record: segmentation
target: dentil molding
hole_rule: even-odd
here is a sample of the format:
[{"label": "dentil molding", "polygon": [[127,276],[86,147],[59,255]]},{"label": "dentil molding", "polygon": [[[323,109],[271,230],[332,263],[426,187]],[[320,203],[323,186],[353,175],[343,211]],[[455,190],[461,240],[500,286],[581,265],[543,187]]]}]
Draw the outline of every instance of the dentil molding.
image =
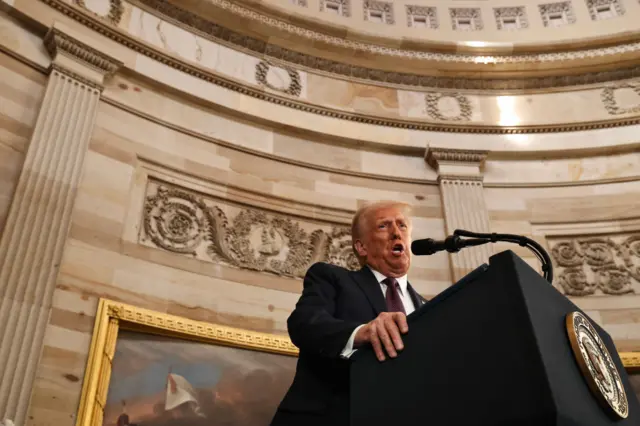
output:
[{"label": "dentil molding", "polygon": [[[67,34],[55,25],[46,33],[43,42],[46,49],[53,60],[51,67],[93,87],[102,88],[103,80],[113,75],[124,63],[98,50]],[[74,65],[78,63],[94,72],[83,72],[82,68]],[[63,58],[71,59],[72,63],[66,62]]]},{"label": "dentil molding", "polygon": [[444,163],[463,163],[472,164],[478,166],[482,166],[487,158],[488,151],[476,150],[468,150],[444,148],[429,147],[426,152],[425,158],[427,163],[436,170]]}]

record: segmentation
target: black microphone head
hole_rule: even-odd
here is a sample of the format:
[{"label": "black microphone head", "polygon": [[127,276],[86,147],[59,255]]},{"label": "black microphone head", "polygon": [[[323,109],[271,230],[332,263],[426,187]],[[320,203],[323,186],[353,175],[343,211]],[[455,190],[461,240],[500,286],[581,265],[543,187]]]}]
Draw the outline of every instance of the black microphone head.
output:
[{"label": "black microphone head", "polygon": [[429,238],[427,239],[422,239],[413,241],[411,245],[411,250],[414,255],[429,255],[435,253],[434,246],[435,241]]}]

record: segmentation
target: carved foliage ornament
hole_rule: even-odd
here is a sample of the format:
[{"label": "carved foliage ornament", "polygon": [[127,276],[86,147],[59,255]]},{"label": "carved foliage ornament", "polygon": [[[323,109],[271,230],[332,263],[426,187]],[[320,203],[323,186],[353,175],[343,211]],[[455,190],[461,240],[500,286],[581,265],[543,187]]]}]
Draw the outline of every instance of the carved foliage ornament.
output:
[{"label": "carved foliage ornament", "polygon": [[242,209],[225,206],[226,210],[238,210],[234,217],[229,217],[221,207],[212,201],[192,193],[160,184],[151,183],[145,205],[141,241],[172,252],[195,257],[202,260],[291,277],[303,277],[309,266],[316,261],[325,261],[352,269],[359,269],[359,264],[352,250],[350,232],[348,228],[336,227],[308,230],[309,225],[281,216],[254,209]]},{"label": "carved foliage ornament", "polygon": [[[301,93],[302,87],[300,75],[298,71],[288,67],[276,67],[265,61],[262,61],[256,65],[255,76],[256,80],[259,84],[272,90],[284,93],[291,96],[299,97]],[[287,87],[278,87],[269,82],[267,76],[271,67],[284,70],[289,75],[289,83]]]},{"label": "carved foliage ornament", "polygon": [[[636,82],[632,83],[628,83],[612,87],[604,88],[601,93],[601,99],[607,111],[610,115],[618,115],[636,113],[640,113],[640,83]],[[638,95],[638,103],[634,106],[625,108],[619,106],[615,96],[615,92],[622,89],[630,89]]]},{"label": "carved foliage ornament", "polygon": [[106,19],[110,22],[115,25],[119,24],[122,18],[124,11],[124,6],[122,0],[109,0],[109,5],[110,5],[108,14],[105,16],[98,15],[94,12],[89,9],[86,5],[85,0],[73,0],[73,3],[85,9],[90,11],[98,16]]},{"label": "carved foliage ornament", "polygon": [[[460,93],[442,94],[444,93],[429,93],[425,95],[426,105],[426,113],[432,118],[445,121],[471,121],[472,109],[471,104],[468,98]],[[448,98],[454,100],[457,104],[459,111],[457,116],[444,115],[441,110],[440,101]]]},{"label": "carved foliage ornament", "polygon": [[576,296],[585,296],[594,294],[598,289],[603,293],[611,295],[621,295],[635,292],[640,286],[640,234],[635,234],[627,237],[607,238],[602,237],[580,238],[556,242],[552,248],[552,255],[555,262],[560,271],[557,281],[567,295]]}]

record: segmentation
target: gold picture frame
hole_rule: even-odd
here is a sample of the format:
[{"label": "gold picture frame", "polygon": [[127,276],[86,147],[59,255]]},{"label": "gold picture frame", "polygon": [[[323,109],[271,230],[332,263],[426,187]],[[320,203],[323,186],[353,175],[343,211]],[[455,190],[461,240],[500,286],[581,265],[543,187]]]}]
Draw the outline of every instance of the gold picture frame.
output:
[{"label": "gold picture frame", "polygon": [[102,298],[99,302],[77,417],[76,426],[102,426],[109,387],[118,334],[121,329],[207,343],[244,349],[250,349],[295,357],[299,353],[297,349],[286,336],[251,331],[213,324],[162,313]]},{"label": "gold picture frame", "polygon": [[[112,370],[119,330],[126,330],[190,340],[224,346],[255,350],[296,357],[299,351],[286,336],[251,331],[192,320],[126,304],[108,299],[101,299],[98,307],[78,412],[76,426],[102,426]],[[640,374],[640,352],[621,352],[619,355],[627,372],[631,374]]]}]

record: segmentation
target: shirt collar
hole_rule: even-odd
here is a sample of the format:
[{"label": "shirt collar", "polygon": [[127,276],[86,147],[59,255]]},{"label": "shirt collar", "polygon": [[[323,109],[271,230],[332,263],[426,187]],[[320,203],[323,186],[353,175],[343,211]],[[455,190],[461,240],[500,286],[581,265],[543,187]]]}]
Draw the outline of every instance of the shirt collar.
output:
[{"label": "shirt collar", "polygon": [[[403,295],[406,294],[407,290],[407,274],[403,275],[403,276],[396,278],[396,280],[399,284],[400,289]],[[373,273],[377,280],[379,284],[388,277],[386,277],[386,276],[371,267],[371,266],[367,265],[367,266]]]}]

